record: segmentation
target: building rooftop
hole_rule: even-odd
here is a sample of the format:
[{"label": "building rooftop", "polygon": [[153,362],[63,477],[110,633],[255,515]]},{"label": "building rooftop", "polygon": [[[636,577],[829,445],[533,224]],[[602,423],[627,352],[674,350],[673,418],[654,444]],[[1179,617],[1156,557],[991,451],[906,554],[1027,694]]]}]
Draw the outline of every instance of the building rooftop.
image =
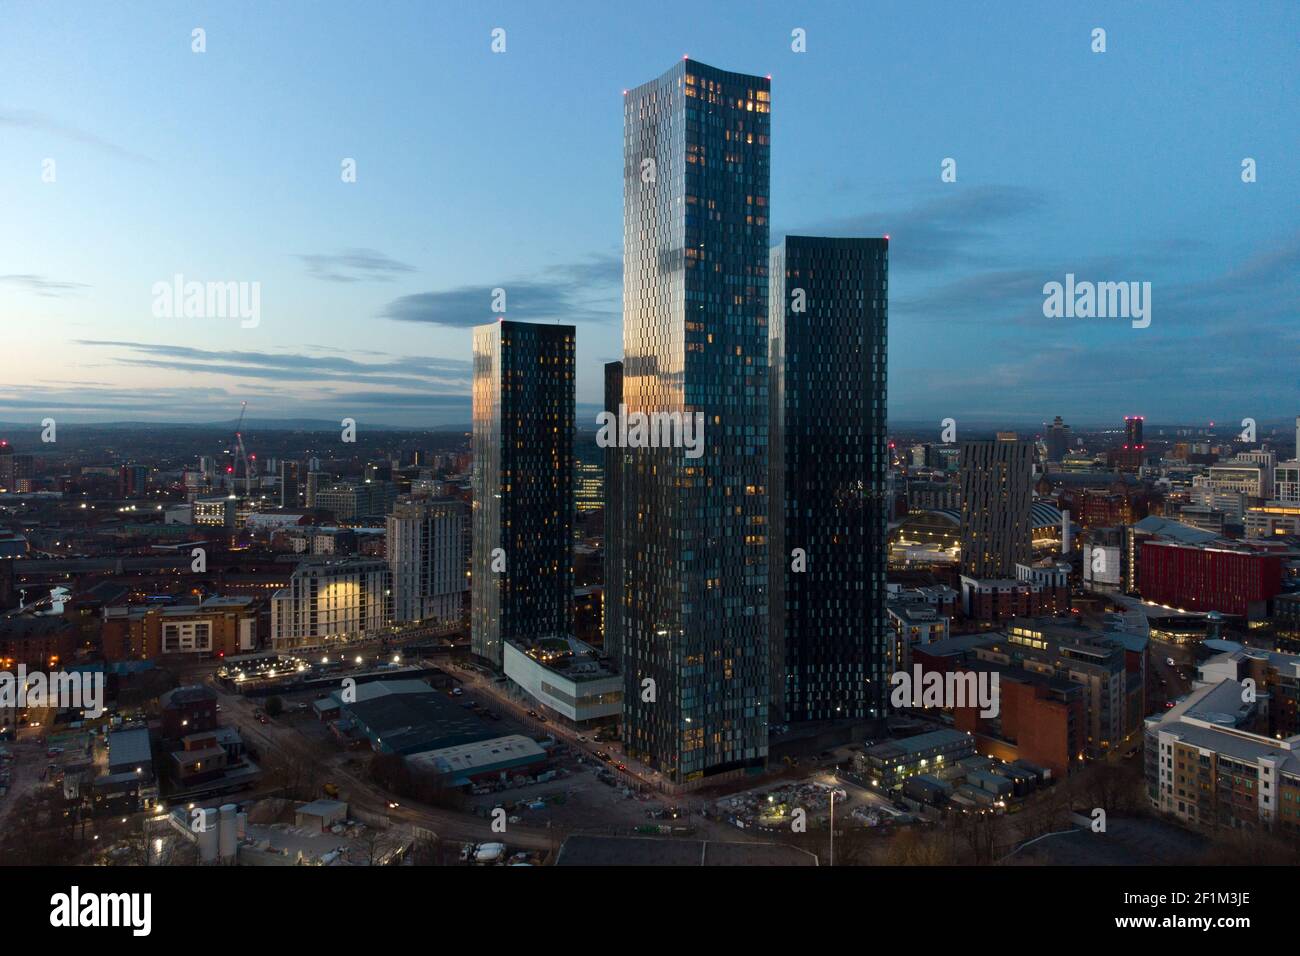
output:
[{"label": "building rooftop", "polygon": [[1164,715],[1147,720],[1148,727],[1169,734],[1190,745],[1205,748],[1238,760],[1255,763],[1264,758],[1277,761],[1279,770],[1300,777],[1300,735],[1281,740],[1252,732],[1241,727],[1255,707],[1242,701],[1242,684],[1232,679],[1225,679],[1220,682],[1195,689]]},{"label": "building rooftop", "polygon": [[1140,532],[1157,535],[1186,543],[1202,543],[1218,539],[1220,535],[1210,532],[1204,531],[1182,523],[1161,517],[1149,516],[1134,523],[1133,528]]},{"label": "building rooftop", "polygon": [[[496,736],[479,717],[451,701],[443,694],[425,685],[422,692],[387,693],[343,706],[344,710],[375,743],[388,751],[407,755],[490,739]],[[368,685],[358,685],[358,692]]]},{"label": "building rooftop", "polygon": [[176,706],[215,701],[217,695],[211,688],[198,684],[178,687],[165,693],[159,698],[161,706],[166,709]]},{"label": "building rooftop", "polygon": [[867,749],[866,753],[873,756],[884,757],[900,756],[924,752],[936,748],[973,740],[968,733],[951,729],[941,729],[912,737],[882,742]]},{"label": "building rooftop", "polygon": [[453,776],[453,784],[461,785],[475,774],[532,762],[546,757],[546,750],[535,741],[522,735],[509,735],[439,749],[422,753],[408,759],[411,766],[433,769],[439,773]]},{"label": "building rooftop", "polygon": [[130,764],[151,763],[151,746],[148,728],[135,728],[133,729],[110,732],[108,739],[110,768]]}]

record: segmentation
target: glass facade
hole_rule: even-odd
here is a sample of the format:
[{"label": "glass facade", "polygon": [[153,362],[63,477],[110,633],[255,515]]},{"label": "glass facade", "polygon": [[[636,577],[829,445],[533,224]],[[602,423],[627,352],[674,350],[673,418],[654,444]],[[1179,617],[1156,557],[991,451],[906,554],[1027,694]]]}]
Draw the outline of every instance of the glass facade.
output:
[{"label": "glass facade", "polygon": [[[624,450],[615,443],[604,448],[604,535],[603,578],[605,585],[603,608],[603,650],[608,657],[616,662],[620,659],[623,633],[622,619],[624,611],[623,568],[623,495],[622,486]],[[611,362],[604,365],[604,406],[606,411],[616,415],[623,400],[623,362]]]},{"label": "glass facade", "polygon": [[573,624],[573,591],[575,328],[571,326],[502,321],[473,329],[473,486],[471,588],[471,647],[474,654],[499,669],[503,666],[503,641],[571,635]]},{"label": "glass facade", "polygon": [[883,238],[828,238],[791,236],[771,251],[770,315],[772,552],[771,567],[772,706],[774,722],[883,717],[891,655],[886,633],[885,565],[888,522],[886,404],[888,241]]},{"label": "glass facade", "polygon": [[704,419],[703,455],[688,459],[681,448],[627,448],[623,477],[623,622],[621,665],[626,680],[624,742],[628,751],[678,783],[766,762],[768,712],[767,536],[768,404],[767,389],[770,81],[762,77],[726,72],[685,58],[662,76],[625,95],[624,190],[624,343],[623,398],[629,412],[700,412]]}]

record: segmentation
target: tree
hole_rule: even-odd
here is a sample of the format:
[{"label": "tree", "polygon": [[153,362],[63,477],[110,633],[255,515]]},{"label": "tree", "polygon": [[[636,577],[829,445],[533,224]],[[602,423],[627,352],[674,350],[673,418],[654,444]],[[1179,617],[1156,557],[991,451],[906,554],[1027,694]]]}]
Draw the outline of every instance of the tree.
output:
[{"label": "tree", "polygon": [[278,696],[271,696],[266,700],[264,710],[268,716],[273,718],[278,717],[283,713],[284,707],[283,700]]}]

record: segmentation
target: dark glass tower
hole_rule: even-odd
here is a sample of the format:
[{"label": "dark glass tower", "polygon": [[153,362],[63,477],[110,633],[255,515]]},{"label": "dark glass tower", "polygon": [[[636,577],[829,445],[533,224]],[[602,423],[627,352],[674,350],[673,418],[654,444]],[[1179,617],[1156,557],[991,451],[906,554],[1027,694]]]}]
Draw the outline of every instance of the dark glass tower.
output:
[{"label": "dark glass tower", "polygon": [[962,573],[977,579],[1015,579],[1017,564],[1031,562],[1032,444],[1011,436],[991,441],[964,441],[960,447],[962,503],[960,528]]},{"label": "dark glass tower", "polygon": [[[573,623],[573,461],[575,328],[568,326],[502,321],[473,329],[473,503],[471,648],[475,655],[500,669],[505,641],[571,635]],[[504,570],[493,570],[495,549],[504,563]]]},{"label": "dark glass tower", "polygon": [[[624,450],[615,444],[604,448],[604,544],[603,565],[604,599],[602,603],[604,615],[603,644],[605,654],[617,662],[620,658],[623,632],[622,619],[624,603],[623,548],[624,497],[622,492]],[[611,362],[604,365],[604,409],[617,416],[623,399],[623,362]]]},{"label": "dark glass tower", "polygon": [[888,523],[886,407],[888,244],[885,238],[828,238],[789,236],[771,251],[770,317],[772,550],[770,568],[774,722],[882,717],[890,662],[885,630],[885,580]]},{"label": "dark glass tower", "polygon": [[624,467],[624,595],[622,667],[626,679],[624,743],[629,751],[678,783],[766,763],[769,679],[767,606],[768,402],[767,389],[770,85],[766,78],[727,72],[685,59],[662,76],[625,95],[624,192],[624,401],[629,412],[702,412],[705,424],[703,455],[688,459],[681,448],[629,448]]}]

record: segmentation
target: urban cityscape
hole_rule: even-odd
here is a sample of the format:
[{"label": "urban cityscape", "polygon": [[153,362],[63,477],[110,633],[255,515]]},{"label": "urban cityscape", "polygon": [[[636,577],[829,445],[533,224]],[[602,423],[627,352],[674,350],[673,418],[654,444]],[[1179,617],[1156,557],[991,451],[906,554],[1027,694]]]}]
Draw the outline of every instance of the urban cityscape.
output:
[{"label": "urban cityscape", "polygon": [[[10,8],[0,78],[34,71],[5,98],[0,307],[8,362],[0,386],[0,865],[57,870],[50,926],[115,926],[87,873],[204,871],[220,893],[226,868],[828,867],[890,874],[975,866],[993,882],[1051,867],[1196,867],[1223,913],[1126,884],[1095,903],[1106,926],[1252,927],[1252,868],[1300,864],[1300,402],[1294,100],[1296,9],[1263,3],[1238,37],[1219,30],[1228,12],[1039,9],[1013,25],[949,5],[864,9],[763,5],[740,26],[730,3],[675,25],[601,7],[461,9],[396,3],[376,10],[164,9]],[[1077,157],[1042,114],[1098,103]],[[948,884],[896,884],[884,899],[910,908]],[[1242,57],[1255,73],[1215,93],[1224,57]],[[1234,117],[1190,132],[1182,121],[1200,111]],[[70,73],[43,91],[36,80],[66,60]],[[180,133],[186,108],[210,125]],[[904,47],[885,54],[872,25]],[[924,43],[932,17],[954,21]]]}]

